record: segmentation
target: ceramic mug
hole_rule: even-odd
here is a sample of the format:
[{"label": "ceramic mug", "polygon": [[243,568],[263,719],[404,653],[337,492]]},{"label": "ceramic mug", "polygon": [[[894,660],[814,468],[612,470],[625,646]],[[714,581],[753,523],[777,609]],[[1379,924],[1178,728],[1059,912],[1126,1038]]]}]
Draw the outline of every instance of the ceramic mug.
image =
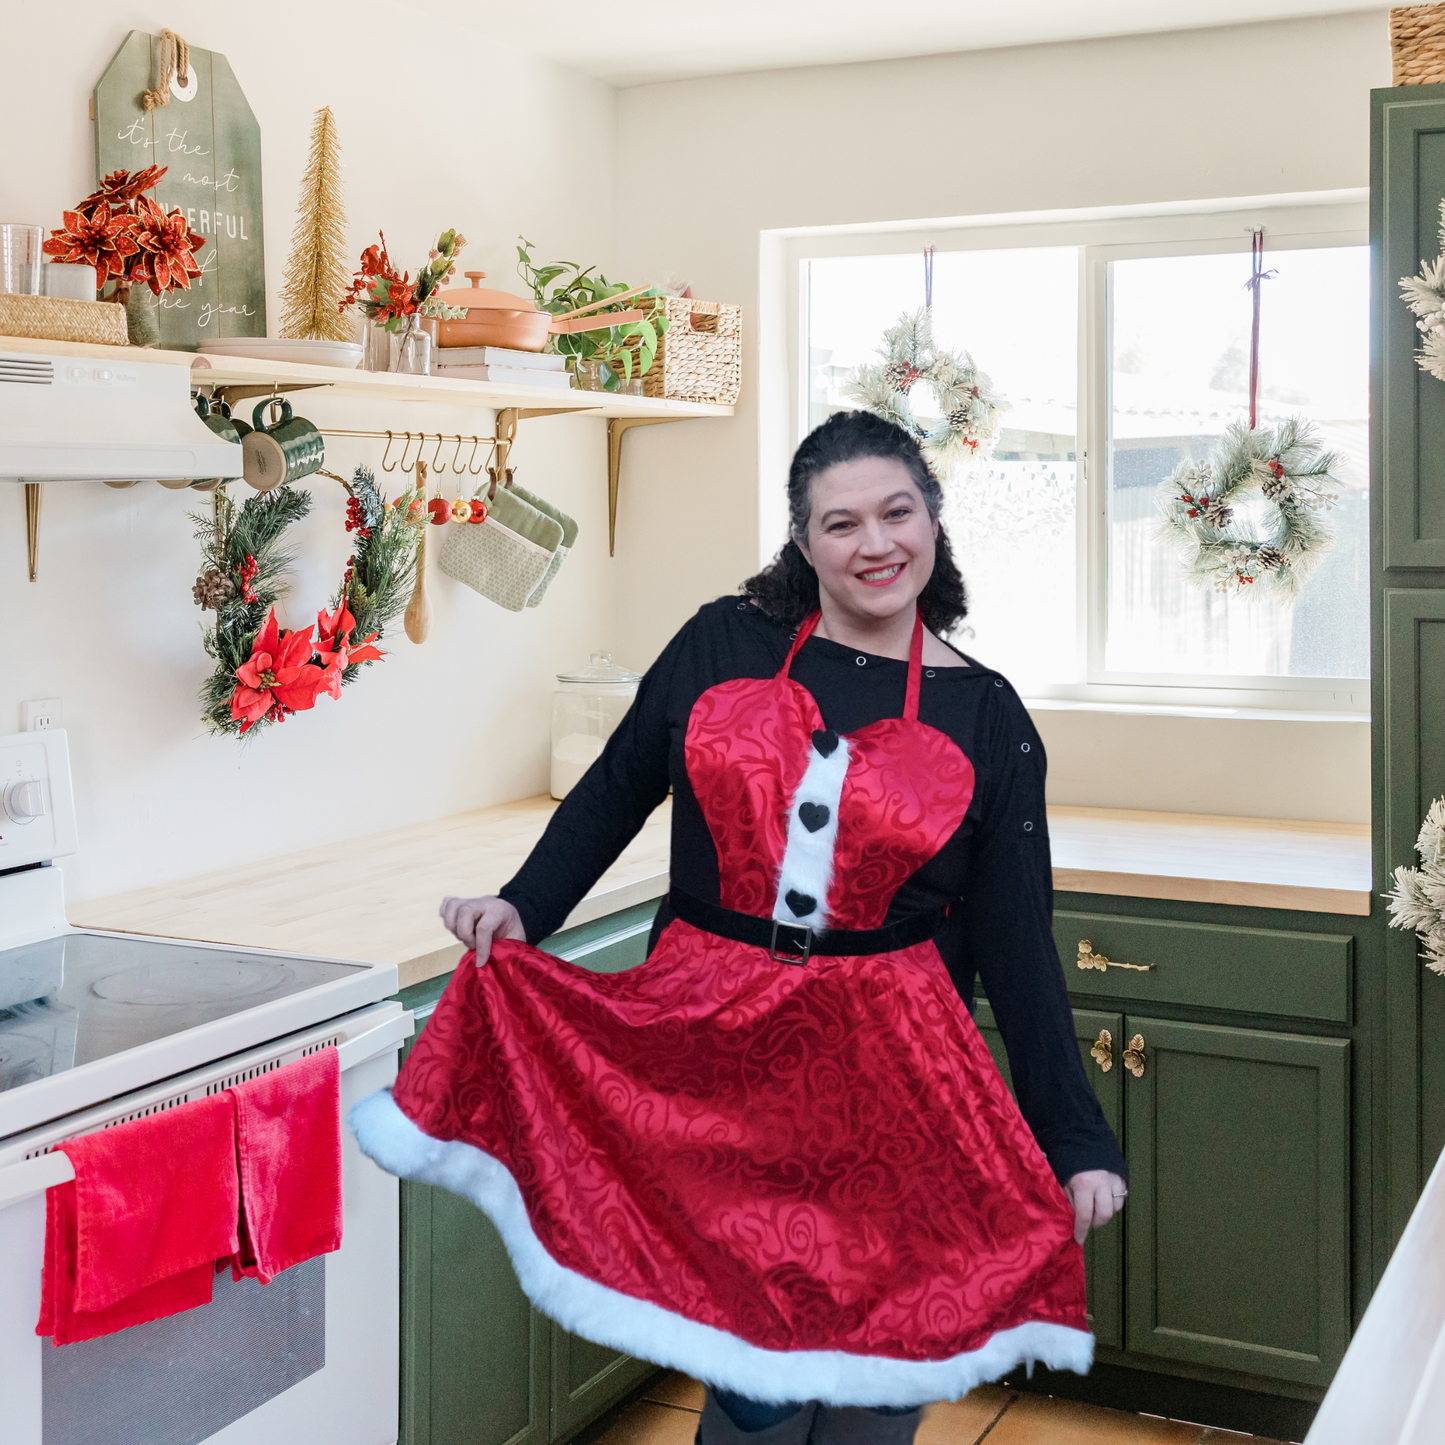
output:
[{"label": "ceramic mug", "polygon": [[255,406],[252,421],[255,428],[242,439],[245,481],[256,490],[265,491],[316,472],[324,462],[324,442],[317,428],[308,420],[294,416],[288,400],[280,399],[281,419],[274,425],[268,428],[263,417],[264,409],[278,399],[268,397]]},{"label": "ceramic mug", "polygon": [[[252,430],[244,423],[238,423],[232,419],[230,409],[225,403],[215,403],[199,392],[196,397],[196,410],[199,417],[221,440],[239,445],[243,436]],[[192,489],[208,492],[213,491],[227,479],[217,477],[192,481],[188,484]],[[179,488],[187,483],[183,482],[163,484]]]}]

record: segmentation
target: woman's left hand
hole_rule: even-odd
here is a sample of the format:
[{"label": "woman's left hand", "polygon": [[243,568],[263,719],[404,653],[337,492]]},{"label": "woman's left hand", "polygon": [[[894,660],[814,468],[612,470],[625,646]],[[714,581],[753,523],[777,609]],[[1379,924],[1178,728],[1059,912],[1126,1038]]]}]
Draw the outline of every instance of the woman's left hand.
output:
[{"label": "woman's left hand", "polygon": [[1065,1188],[1075,1214],[1074,1240],[1082,1245],[1091,1227],[1098,1227],[1108,1222],[1123,1204],[1128,1192],[1126,1182],[1117,1174],[1104,1170],[1089,1170],[1071,1176]]}]

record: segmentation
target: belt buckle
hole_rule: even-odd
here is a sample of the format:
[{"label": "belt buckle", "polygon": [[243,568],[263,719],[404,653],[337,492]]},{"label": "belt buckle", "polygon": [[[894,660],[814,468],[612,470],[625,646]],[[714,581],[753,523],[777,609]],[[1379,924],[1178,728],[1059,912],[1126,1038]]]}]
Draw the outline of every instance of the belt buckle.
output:
[{"label": "belt buckle", "polygon": [[[791,924],[781,920],[774,920],[770,946],[770,956],[775,961],[795,966],[805,966],[809,961],[814,933],[810,926]],[[788,939],[784,938],[784,951],[779,951],[779,928],[802,935],[801,953],[795,948],[788,947]]]}]

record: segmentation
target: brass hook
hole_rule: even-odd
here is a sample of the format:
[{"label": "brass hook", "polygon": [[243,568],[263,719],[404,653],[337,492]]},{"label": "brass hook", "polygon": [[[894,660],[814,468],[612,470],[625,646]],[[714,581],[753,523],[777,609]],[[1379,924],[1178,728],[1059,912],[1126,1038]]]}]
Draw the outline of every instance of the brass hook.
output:
[{"label": "brass hook", "polygon": [[478,467],[472,465],[476,458],[476,452],[480,442],[480,438],[475,435],[472,437],[473,447],[467,466],[467,471],[469,475],[480,475],[485,468],[485,459],[482,466]]},{"label": "brass hook", "polygon": [[438,433],[437,443],[434,449],[433,458],[430,467],[431,471],[438,473],[444,473],[446,468],[439,465],[438,460],[441,447],[444,441],[443,435]]},{"label": "brass hook", "polygon": [[386,433],[387,441],[387,445],[385,449],[381,464],[382,468],[385,472],[390,472],[396,470],[400,464],[395,464],[387,465],[387,459],[389,456],[390,448],[394,441],[394,433],[388,429]]},{"label": "brass hook", "polygon": [[424,435],[420,438],[417,455],[410,464],[407,463],[406,456],[412,439],[411,434],[408,430],[404,435],[406,439],[402,456],[399,463],[400,468],[404,471],[413,470],[421,455],[421,447],[424,443]]},{"label": "brass hook", "polygon": [[463,468],[458,465],[460,447],[464,439],[461,434],[457,434],[453,460],[451,464],[451,469],[454,474],[459,475],[463,474]]}]

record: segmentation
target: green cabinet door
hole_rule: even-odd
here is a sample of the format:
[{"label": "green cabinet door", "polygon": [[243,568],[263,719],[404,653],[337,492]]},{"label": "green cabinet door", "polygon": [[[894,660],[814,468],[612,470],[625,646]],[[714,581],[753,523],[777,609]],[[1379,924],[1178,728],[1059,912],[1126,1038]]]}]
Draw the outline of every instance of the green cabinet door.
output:
[{"label": "green cabinet door", "polygon": [[[1119,1347],[1123,1345],[1123,1252],[1120,1224],[1112,1221],[1108,1226],[1091,1231],[1084,1246],[1088,1313],[1091,1328],[1099,1345]],[[1075,1029],[1086,1070],[1115,1137],[1123,1141],[1123,1070],[1118,1061],[1123,1047],[1120,1038],[1123,1026],[1121,1015],[1098,1011],[1075,1009],[1074,1014]],[[1006,1083],[1012,1088],[1006,1052],[989,1003],[980,998],[975,1019]],[[1110,1068],[1104,1070],[1091,1052],[1102,1031],[1110,1034],[1111,1054]]]},{"label": "green cabinet door", "polygon": [[[1123,1078],[1130,1197],[1126,1213],[1126,1340],[1129,1351],[1307,1385],[1327,1386],[1344,1353],[1350,1331],[1349,1242],[1349,1041],[1128,1016],[1124,1032],[1143,1039],[1143,1073]],[[1124,1059],[1116,1036],[1116,1070]]]}]

